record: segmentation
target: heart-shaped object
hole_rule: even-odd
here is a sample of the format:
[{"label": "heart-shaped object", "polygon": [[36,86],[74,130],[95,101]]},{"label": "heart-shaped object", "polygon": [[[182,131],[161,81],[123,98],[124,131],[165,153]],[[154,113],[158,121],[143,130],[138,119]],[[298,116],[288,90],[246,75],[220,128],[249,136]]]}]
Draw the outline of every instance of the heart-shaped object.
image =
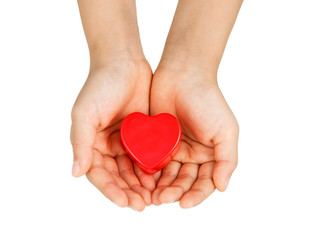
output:
[{"label": "heart-shaped object", "polygon": [[142,113],[137,112],[130,114],[123,120],[120,131],[122,143],[129,156],[137,165],[140,168],[145,172],[149,174],[154,174],[165,166],[174,156],[180,148],[181,128],[179,121],[172,115],[168,113],[164,113],[154,116],[148,116]]}]

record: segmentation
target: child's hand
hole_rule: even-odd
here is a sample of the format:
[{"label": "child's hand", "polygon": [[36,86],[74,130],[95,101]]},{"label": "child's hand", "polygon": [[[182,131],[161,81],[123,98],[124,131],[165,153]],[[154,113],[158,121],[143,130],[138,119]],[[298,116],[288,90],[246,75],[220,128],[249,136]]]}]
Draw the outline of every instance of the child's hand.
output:
[{"label": "child's hand", "polygon": [[150,107],[150,114],[154,115],[163,112],[168,112],[175,115],[181,123],[183,136],[181,148],[172,161],[164,168],[156,190],[154,191],[152,200],[154,204],[158,204],[180,200],[180,205],[185,208],[195,206],[201,202],[213,192],[215,188],[221,191],[225,190],[232,173],[237,165],[238,124],[218,87],[216,78],[219,64],[227,41],[241,4],[242,0],[225,1],[203,0],[196,1],[180,0],[170,30],[159,66],[154,75],[151,92]]},{"label": "child's hand", "polygon": [[155,188],[155,182],[154,177],[145,174],[135,167],[135,174],[133,168],[133,164],[126,154],[121,144],[119,131],[121,122],[125,116],[133,112],[142,112],[148,115],[149,103],[149,92],[152,75],[150,67],[146,61],[135,62],[122,60],[108,60],[105,67],[94,69],[90,74],[77,99],[72,111],[72,117],[71,140],[73,147],[74,155],[73,176],[80,176],[86,174],[87,178],[108,198],[119,206],[124,207],[128,206],[139,211],[143,210],[145,206],[151,204],[151,196],[150,192]]},{"label": "child's hand", "polygon": [[168,112],[176,116],[180,122],[182,127],[182,144],[179,151],[171,162],[162,170],[162,174],[152,198],[153,203],[157,205],[180,200],[181,207],[186,208],[194,206],[200,203],[212,193],[216,188],[221,191],[225,191],[232,173],[236,167],[237,163],[238,125],[235,118],[218,87],[215,79],[210,79],[209,76],[200,70],[194,69],[187,70],[187,68],[177,69],[171,68],[172,64],[168,64],[169,67],[160,67],[154,75],[151,92],[150,111],[151,116],[164,112]]}]

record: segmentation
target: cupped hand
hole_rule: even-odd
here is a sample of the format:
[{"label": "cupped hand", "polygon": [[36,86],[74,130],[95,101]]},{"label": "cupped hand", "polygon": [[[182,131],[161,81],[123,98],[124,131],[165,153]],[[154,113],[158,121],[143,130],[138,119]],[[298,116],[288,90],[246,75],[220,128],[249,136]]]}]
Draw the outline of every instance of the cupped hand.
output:
[{"label": "cupped hand", "polygon": [[140,112],[148,114],[149,108],[149,93],[152,75],[149,64],[145,61],[137,61],[111,60],[104,67],[100,67],[92,70],[76,101],[72,110],[71,142],[73,147],[74,159],[72,174],[77,177],[86,174],[87,178],[109,199],[119,206],[124,207],[128,206],[139,211],[143,210],[145,206],[151,204],[151,195],[150,191],[154,190],[157,176],[151,176],[144,173],[131,162],[122,147],[119,133],[121,123],[125,116],[133,112]]},{"label": "cupped hand", "polygon": [[156,189],[153,193],[152,200],[155,205],[177,201],[180,201],[180,206],[187,209],[200,203],[210,195],[216,188],[221,191],[225,191],[232,173],[237,165],[237,156],[238,136],[239,130],[237,122],[232,112],[228,106],[219,88],[215,79],[211,78],[209,74],[197,69],[177,69],[169,67],[159,67],[154,75],[152,84],[150,104],[150,114],[155,115],[163,112],[167,112],[176,116],[180,122],[182,127],[182,143],[179,151],[174,158],[163,170]]}]

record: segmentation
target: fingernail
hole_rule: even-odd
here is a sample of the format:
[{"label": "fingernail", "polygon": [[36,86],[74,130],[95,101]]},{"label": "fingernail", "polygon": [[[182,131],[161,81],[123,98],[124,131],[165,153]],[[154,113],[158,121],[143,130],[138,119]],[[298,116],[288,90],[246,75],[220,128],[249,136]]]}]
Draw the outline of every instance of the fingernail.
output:
[{"label": "fingernail", "polygon": [[78,161],[74,161],[72,169],[72,174],[73,176],[77,176],[79,174],[80,170],[80,166]]},{"label": "fingernail", "polygon": [[226,190],[228,186],[229,182],[229,179],[227,179],[224,186],[224,190]]}]

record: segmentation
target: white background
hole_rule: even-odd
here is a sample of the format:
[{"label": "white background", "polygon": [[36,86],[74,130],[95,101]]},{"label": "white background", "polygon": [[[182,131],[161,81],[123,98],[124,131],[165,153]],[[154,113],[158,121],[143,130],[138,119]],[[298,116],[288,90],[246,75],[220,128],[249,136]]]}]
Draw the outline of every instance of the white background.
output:
[{"label": "white background", "polygon": [[[72,153],[69,137],[71,107],[88,74],[89,56],[76,1],[64,0],[20,0],[10,1],[0,0],[0,239],[209,239],[314,239],[314,39],[314,5],[312,0],[246,0],[243,5],[227,46],[219,72],[219,84],[227,100],[238,119],[240,127],[239,165],[225,193],[214,192],[203,204],[188,210],[183,210],[176,204],[149,207],[141,213],[119,208],[104,197],[83,177],[77,180],[71,176]],[[176,0],[138,0],[138,14],[141,36],[145,53],[153,68],[157,66],[176,5]]]}]

